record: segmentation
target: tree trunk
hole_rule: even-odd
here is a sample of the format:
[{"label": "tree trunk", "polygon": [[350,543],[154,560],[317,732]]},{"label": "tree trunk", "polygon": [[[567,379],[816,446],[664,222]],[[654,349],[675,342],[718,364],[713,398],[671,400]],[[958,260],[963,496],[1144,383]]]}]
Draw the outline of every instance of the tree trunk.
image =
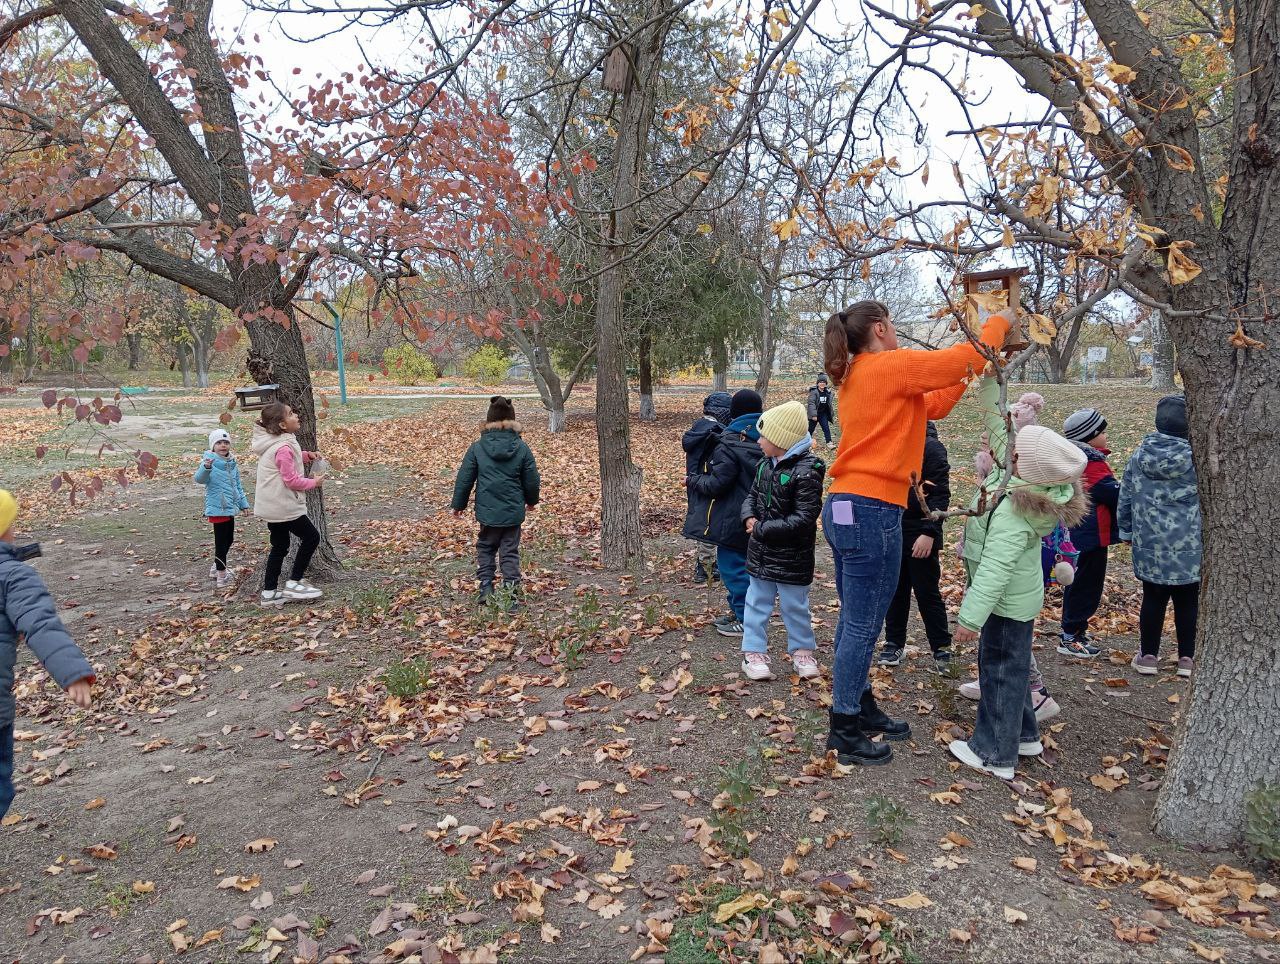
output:
[{"label": "tree trunk", "polygon": [[601,487],[601,558],[607,568],[625,568],[643,552],[640,516],[641,469],[631,459],[628,391],[622,309],[625,257],[633,236],[645,146],[652,119],[656,74],[661,60],[672,0],[648,0],[643,5],[643,16],[648,25],[637,34],[632,49],[633,74],[623,97],[613,155],[612,211],[606,231],[606,245],[596,304],[595,325],[597,347],[596,420]]},{"label": "tree trunk", "polygon": [[713,375],[712,386],[712,391],[727,391],[728,383],[729,351],[726,343],[722,340],[718,340],[713,347],[712,354],[712,371]]},{"label": "tree trunk", "polygon": [[656,414],[653,395],[652,340],[648,324],[646,321],[639,342],[639,416],[641,420],[650,421],[656,420]]},{"label": "tree trunk", "polygon": [[778,241],[774,264],[774,274],[764,282],[760,314],[760,347],[755,390],[762,398],[766,400],[777,348],[774,312],[776,285],[772,279],[780,272],[785,242]]},{"label": "tree trunk", "polygon": [[1152,369],[1151,386],[1154,390],[1168,393],[1174,391],[1175,354],[1173,342],[1168,328],[1160,312],[1154,312],[1152,318]]},{"label": "tree trunk", "polygon": [[188,353],[188,347],[185,343],[177,342],[174,347],[181,373],[183,387],[187,388],[191,387],[191,368],[190,357]]}]

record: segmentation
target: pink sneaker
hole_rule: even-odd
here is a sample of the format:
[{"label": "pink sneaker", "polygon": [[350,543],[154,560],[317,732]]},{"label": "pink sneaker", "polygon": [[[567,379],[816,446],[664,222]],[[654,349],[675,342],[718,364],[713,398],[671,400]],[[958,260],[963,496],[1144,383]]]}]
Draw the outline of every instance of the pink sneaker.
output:
[{"label": "pink sneaker", "polygon": [[1194,659],[1190,657],[1182,657],[1178,659],[1177,670],[1178,677],[1190,677],[1194,669]]},{"label": "pink sneaker", "polygon": [[791,658],[794,670],[800,679],[809,679],[819,677],[820,669],[811,650],[799,650],[791,654]]},{"label": "pink sneaker", "polygon": [[771,680],[775,678],[771,665],[770,657],[764,653],[749,652],[744,654],[741,666],[742,673],[749,679],[755,681]]}]

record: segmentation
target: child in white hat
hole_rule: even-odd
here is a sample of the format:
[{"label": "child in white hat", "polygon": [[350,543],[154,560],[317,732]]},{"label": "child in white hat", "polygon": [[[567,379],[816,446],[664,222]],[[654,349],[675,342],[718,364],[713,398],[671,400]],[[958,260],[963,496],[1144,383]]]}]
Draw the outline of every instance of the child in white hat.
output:
[{"label": "child in white hat", "polygon": [[210,567],[210,575],[216,579],[216,586],[220,589],[230,586],[235,572],[227,568],[227,557],[234,540],[235,515],[249,510],[250,505],[243,487],[238,465],[231,453],[231,441],[229,433],[223,429],[215,429],[208,434],[209,445],[193,477],[196,483],[206,487],[204,515],[212,525],[214,540],[214,560]]},{"label": "child in white hat", "polygon": [[1013,778],[1018,757],[1042,753],[1032,688],[1027,685],[1031,658],[1034,621],[1043,607],[1044,582],[1041,564],[1041,539],[1059,524],[1071,527],[1088,513],[1088,500],[1081,483],[1087,460],[1076,445],[1044,426],[1027,425],[1016,433],[1013,472],[1006,493],[988,513],[968,519],[963,552],[970,584],[957,618],[956,642],[979,641],[980,698],[973,736],[967,741],[954,741],[948,748],[957,759],[973,768],[1007,780]]},{"label": "child in white hat", "polygon": [[749,536],[746,567],[750,580],[746,598],[742,646],[742,672],[749,680],[765,680],[774,678],[767,649],[767,628],[776,598],[779,602],[793,668],[801,679],[817,677],[820,671],[813,654],[816,646],[809,605],[809,589],[813,579],[817,522],[821,511],[825,463],[812,453],[813,440],[808,431],[805,406],[795,400],[764,411],[756,425],[764,458],[759,464],[752,487],[742,506],[741,516]]}]

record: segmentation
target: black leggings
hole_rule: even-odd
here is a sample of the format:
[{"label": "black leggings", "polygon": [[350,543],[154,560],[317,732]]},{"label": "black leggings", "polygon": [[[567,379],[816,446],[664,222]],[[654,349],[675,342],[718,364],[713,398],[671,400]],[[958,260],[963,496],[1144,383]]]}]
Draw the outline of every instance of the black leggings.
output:
[{"label": "black leggings", "polygon": [[300,542],[292,567],[290,579],[299,581],[304,576],[312,556],[318,546],[320,537],[318,532],[307,516],[303,515],[289,522],[269,522],[270,548],[265,571],[263,589],[269,591],[277,590],[280,573],[290,547],[290,536],[297,536]]},{"label": "black leggings", "polygon": [[1142,655],[1158,655],[1168,603],[1172,600],[1179,658],[1194,658],[1195,640],[1198,618],[1199,582],[1176,586],[1161,585],[1144,581],[1140,617],[1140,646]]},{"label": "black leggings", "polygon": [[214,559],[216,570],[220,572],[226,570],[228,554],[234,540],[235,520],[233,516],[225,521],[212,523],[214,538]]}]

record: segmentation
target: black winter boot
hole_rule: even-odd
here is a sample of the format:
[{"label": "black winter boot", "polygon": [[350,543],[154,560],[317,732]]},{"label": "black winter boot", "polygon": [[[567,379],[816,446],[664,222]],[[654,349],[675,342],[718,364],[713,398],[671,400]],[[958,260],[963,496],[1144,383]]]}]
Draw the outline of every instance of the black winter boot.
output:
[{"label": "black winter boot", "polygon": [[888,745],[870,740],[863,730],[859,715],[840,714],[829,710],[829,733],[827,741],[827,750],[837,750],[837,760],[842,765],[880,765],[889,763],[892,759],[892,750]]},{"label": "black winter boot", "polygon": [[860,715],[863,731],[868,734],[882,734],[886,740],[896,741],[910,739],[912,730],[907,722],[891,718],[879,708],[869,684],[862,697]]},{"label": "black winter boot", "polygon": [[492,581],[485,581],[480,584],[478,599],[480,604],[485,604],[494,595],[494,586]]}]

